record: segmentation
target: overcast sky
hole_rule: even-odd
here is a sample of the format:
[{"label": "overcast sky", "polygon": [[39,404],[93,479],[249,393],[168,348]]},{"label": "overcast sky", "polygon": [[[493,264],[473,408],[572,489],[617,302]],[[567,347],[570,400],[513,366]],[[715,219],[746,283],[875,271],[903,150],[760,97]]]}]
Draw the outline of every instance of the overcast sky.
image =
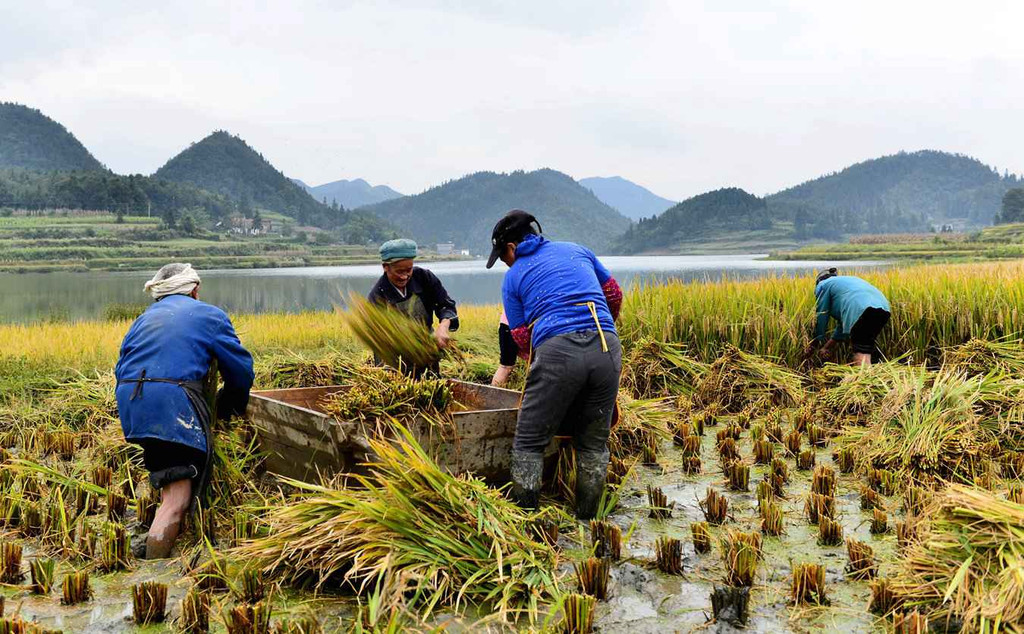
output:
[{"label": "overcast sky", "polygon": [[473,171],[554,168],[574,176],[621,175],[677,200],[723,186],[738,186],[762,195],[859,161],[897,151],[929,148],[969,154],[1000,169],[1023,170],[1024,2],[808,1],[689,2],[517,0],[233,3],[212,1],[157,3],[0,0],[0,99],[32,105],[67,126],[104,164],[119,173],[151,173],[176,153],[217,128],[239,134],[283,172],[312,184],[357,176],[410,194]]}]

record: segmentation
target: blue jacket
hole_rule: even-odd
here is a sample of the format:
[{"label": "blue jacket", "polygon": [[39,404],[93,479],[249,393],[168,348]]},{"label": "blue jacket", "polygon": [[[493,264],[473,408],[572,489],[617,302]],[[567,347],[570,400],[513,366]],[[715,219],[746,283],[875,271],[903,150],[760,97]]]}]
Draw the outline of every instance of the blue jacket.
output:
[{"label": "blue jacket", "polygon": [[134,322],[123,340],[115,373],[118,380],[116,395],[123,433],[128,441],[151,438],[183,444],[205,452],[206,439],[196,413],[182,388],[170,383],[144,383],[139,397],[131,398],[139,384],[121,380],[139,378],[145,369],[147,377],[188,381],[201,381],[208,372],[213,359],[217,360],[219,370],[225,382],[225,390],[238,400],[246,400],[254,379],[252,357],[242,346],[228,317],[221,309],[183,295],[170,295],[154,303]]},{"label": "blue jacket", "polygon": [[889,302],[879,290],[863,279],[853,276],[835,276],[818,283],[815,289],[816,305],[816,319],[815,340],[820,341],[826,338],[828,323],[830,318],[835,318],[838,323],[832,338],[838,340],[844,340],[849,338],[851,330],[867,308],[878,308],[887,311],[891,310]]},{"label": "blue jacket", "polygon": [[602,330],[607,333],[616,333],[615,325],[601,287],[612,275],[589,249],[570,242],[552,242],[541,236],[529,235],[516,248],[516,259],[506,274],[502,286],[503,303],[509,326],[512,330],[524,326],[533,326],[532,343],[534,350],[550,337],[574,332],[597,329],[593,315],[586,304],[593,302]]}]

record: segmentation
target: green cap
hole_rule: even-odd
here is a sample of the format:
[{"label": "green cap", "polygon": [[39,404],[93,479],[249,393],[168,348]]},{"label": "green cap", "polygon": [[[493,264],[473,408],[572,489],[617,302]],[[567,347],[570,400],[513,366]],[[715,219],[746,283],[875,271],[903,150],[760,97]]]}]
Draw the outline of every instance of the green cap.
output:
[{"label": "green cap", "polygon": [[414,259],[417,255],[417,245],[413,240],[402,238],[388,241],[381,245],[379,251],[382,262],[386,263],[406,259]]}]

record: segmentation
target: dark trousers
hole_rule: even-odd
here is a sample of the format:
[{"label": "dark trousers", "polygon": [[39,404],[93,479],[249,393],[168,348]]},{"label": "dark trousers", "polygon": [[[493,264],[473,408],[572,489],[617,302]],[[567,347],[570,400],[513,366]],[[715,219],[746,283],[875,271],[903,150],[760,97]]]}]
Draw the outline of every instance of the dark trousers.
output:
[{"label": "dark trousers", "polygon": [[577,452],[606,452],[613,409],[617,396],[621,366],[621,346],[616,334],[605,333],[609,352],[602,351],[600,334],[595,331],[584,331],[552,337],[538,347],[531,365],[517,424],[513,447],[515,451],[542,453],[557,433],[571,434]]},{"label": "dark trousers", "polygon": [[850,336],[852,348],[855,353],[870,354],[874,355],[876,348],[876,340],[881,331],[890,320],[890,313],[880,308],[874,308],[868,307],[851,329]]}]

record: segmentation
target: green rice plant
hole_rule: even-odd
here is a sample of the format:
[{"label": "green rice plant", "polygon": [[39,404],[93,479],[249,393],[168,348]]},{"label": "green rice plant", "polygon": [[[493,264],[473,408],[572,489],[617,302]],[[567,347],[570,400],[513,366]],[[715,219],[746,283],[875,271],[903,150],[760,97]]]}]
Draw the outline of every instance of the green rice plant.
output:
[{"label": "green rice plant", "polygon": [[209,630],[210,596],[194,585],[187,592],[181,603],[181,608],[177,626],[179,630],[185,634],[206,634]]},{"label": "green rice plant", "polygon": [[133,617],[136,624],[141,625],[147,625],[153,623],[162,623],[166,617],[167,585],[150,581],[138,583],[132,587],[133,607]]},{"label": "green rice plant", "polygon": [[47,595],[52,589],[55,577],[56,561],[52,559],[43,559],[37,558],[30,562],[30,572],[33,593]]},{"label": "green rice plant", "polygon": [[827,596],[826,588],[825,567],[816,563],[798,563],[793,566],[790,589],[790,602],[794,605],[830,605],[830,601]]},{"label": "green rice plant", "polygon": [[678,575],[682,574],[682,545],[680,540],[666,536],[662,536],[657,539],[655,543],[655,562],[657,569],[668,574]]},{"label": "green rice plant", "polygon": [[101,545],[99,567],[105,571],[110,571],[126,569],[129,564],[130,549],[129,536],[123,525],[114,523],[107,523],[104,529]]},{"label": "green rice plant", "polygon": [[438,467],[408,431],[396,424],[393,432],[400,442],[377,439],[369,442],[375,460],[369,465],[370,475],[352,475],[355,485],[340,489],[288,480],[300,493],[293,500],[269,509],[264,517],[268,532],[236,549],[236,555],[289,582],[343,582],[364,593],[370,582],[379,578],[395,591],[388,601],[407,600],[409,606],[421,608],[425,617],[441,605],[457,608],[467,603],[488,603],[501,615],[522,607],[532,610],[554,589],[554,550],[532,539],[530,516],[483,482],[470,476],[454,477]]},{"label": "green rice plant", "polygon": [[308,615],[292,617],[282,619],[276,623],[273,630],[274,634],[323,634],[323,629],[319,622],[314,616]]},{"label": "green rice plant", "polygon": [[62,583],[62,604],[67,605],[75,605],[86,601],[90,599],[92,595],[92,591],[90,587],[89,572],[84,570],[70,573],[65,576]]},{"label": "green rice plant", "polygon": [[848,559],[847,571],[851,578],[861,580],[872,578],[876,576],[877,572],[877,564],[874,557],[873,549],[867,544],[852,538],[847,538],[846,543],[847,547]]},{"label": "green rice plant", "polygon": [[601,602],[608,599],[608,585],[610,570],[610,559],[592,557],[582,562],[573,563],[577,578],[580,592],[594,597]]},{"label": "green rice plant", "polygon": [[441,351],[436,341],[428,329],[399,310],[390,307],[372,303],[354,293],[349,295],[347,303],[348,309],[344,315],[345,321],[355,336],[386,364],[394,368],[429,368],[441,359]]},{"label": "green rice plant", "polygon": [[854,452],[852,448],[846,447],[833,452],[833,459],[840,473],[849,474],[847,473],[852,473],[856,465]]},{"label": "green rice plant", "polygon": [[752,587],[759,562],[762,556],[762,546],[761,535],[757,533],[745,533],[737,531],[728,531],[724,537],[721,545],[726,568],[725,584],[734,587]]},{"label": "green rice plant", "polygon": [[563,629],[566,634],[589,634],[593,629],[594,612],[596,601],[594,597],[583,594],[572,593],[565,596],[562,603],[563,617]]},{"label": "green rice plant", "polygon": [[710,552],[712,545],[712,537],[708,522],[695,522],[691,524],[691,532],[695,551],[700,554]]},{"label": "green rice plant", "polygon": [[653,519],[667,519],[672,517],[672,509],[675,504],[667,502],[667,497],[659,487],[646,486],[649,509],[649,517]]},{"label": "green rice plant", "polygon": [[1000,499],[994,493],[953,484],[935,498],[916,526],[919,536],[908,543],[899,561],[899,575],[892,580],[895,594],[913,601],[913,605],[938,622],[952,618],[962,620],[964,631],[1014,631],[1024,627],[1024,535],[1020,528],[1024,523],[1024,506]]}]

